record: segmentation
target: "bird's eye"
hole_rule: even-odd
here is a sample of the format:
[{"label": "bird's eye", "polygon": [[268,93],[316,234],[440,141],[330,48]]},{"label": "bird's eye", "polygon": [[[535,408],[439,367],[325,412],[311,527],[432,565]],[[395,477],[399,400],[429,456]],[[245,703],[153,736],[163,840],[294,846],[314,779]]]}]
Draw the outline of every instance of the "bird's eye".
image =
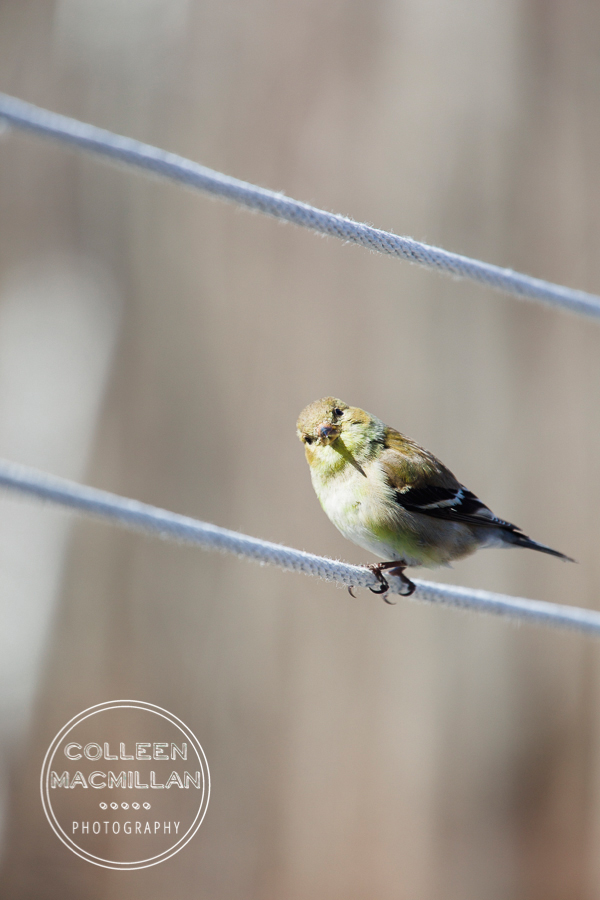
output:
[{"label": "bird's eye", "polygon": [[343,415],[343,411],[339,408],[334,408],[333,410],[333,414],[337,417],[341,417]]},{"label": "bird's eye", "polygon": [[314,440],[314,438],[308,435],[305,435],[304,438],[304,442],[307,444],[312,444]]}]

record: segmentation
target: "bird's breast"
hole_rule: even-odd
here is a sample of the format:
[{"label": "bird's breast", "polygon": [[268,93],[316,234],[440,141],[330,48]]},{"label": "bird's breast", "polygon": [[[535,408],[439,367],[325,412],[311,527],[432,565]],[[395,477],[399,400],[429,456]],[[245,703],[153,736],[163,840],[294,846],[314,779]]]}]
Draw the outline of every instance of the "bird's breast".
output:
[{"label": "bird's breast", "polygon": [[315,491],[324,510],[332,522],[344,536],[361,546],[385,557],[385,551],[381,545],[381,539],[376,536],[380,526],[389,520],[396,507],[393,491],[379,466],[375,462],[364,466],[365,476],[350,465],[334,475],[324,476],[318,472],[312,472],[312,478]]}]

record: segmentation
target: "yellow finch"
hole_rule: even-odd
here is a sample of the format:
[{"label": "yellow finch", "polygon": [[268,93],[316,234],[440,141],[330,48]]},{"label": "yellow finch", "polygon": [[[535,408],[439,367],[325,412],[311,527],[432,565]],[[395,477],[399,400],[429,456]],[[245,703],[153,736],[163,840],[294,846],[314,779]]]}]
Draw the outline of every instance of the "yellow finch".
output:
[{"label": "yellow finch", "polygon": [[326,514],[344,536],[386,561],[370,567],[382,585],[377,592],[385,593],[389,586],[383,574],[384,569],[402,580],[405,594],[413,593],[415,586],[403,573],[407,566],[436,567],[467,556],[483,547],[525,547],[571,561],[569,557],[529,538],[516,526],[498,518],[432,454],[364,410],[349,406],[337,398],[327,397],[309,405],[301,412],[297,424],[297,435],[304,444],[314,489]]}]

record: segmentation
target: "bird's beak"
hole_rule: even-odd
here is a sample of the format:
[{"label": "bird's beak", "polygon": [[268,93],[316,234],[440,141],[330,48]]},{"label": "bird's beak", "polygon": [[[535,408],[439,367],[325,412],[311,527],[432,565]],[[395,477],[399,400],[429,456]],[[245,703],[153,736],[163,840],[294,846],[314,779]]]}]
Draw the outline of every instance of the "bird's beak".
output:
[{"label": "bird's beak", "polygon": [[324,445],[331,444],[339,435],[339,429],[330,423],[322,423],[317,430],[320,442]]}]

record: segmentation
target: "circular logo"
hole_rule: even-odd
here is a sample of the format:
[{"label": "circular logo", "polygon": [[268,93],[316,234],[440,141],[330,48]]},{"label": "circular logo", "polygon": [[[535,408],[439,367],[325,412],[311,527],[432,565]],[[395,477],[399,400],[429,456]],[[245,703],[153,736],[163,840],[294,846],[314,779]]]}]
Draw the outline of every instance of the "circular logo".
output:
[{"label": "circular logo", "polygon": [[47,751],[41,771],[41,796],[45,813],[52,828],[65,845],[80,857],[105,868],[131,870],[155,865],[173,856],[187,844],[198,830],[206,812],[210,791],[210,776],[206,758],[198,739],[181,720],[159,706],[141,701],[117,700],[92,706],[70,720],[55,737]]}]

